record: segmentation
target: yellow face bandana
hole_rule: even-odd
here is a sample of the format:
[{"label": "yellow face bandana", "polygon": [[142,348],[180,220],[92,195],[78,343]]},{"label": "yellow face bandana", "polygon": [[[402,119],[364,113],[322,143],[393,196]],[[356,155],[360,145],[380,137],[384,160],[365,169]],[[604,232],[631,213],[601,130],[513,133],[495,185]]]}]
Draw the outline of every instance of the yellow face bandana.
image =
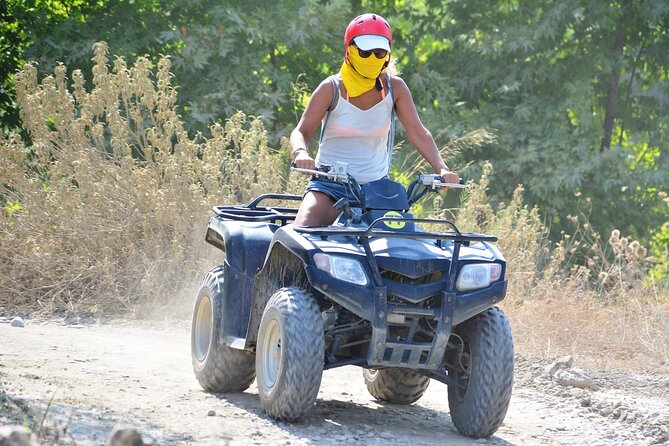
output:
[{"label": "yellow face bandana", "polygon": [[380,59],[376,58],[373,54],[366,58],[361,58],[356,47],[352,45],[348,49],[348,56],[341,69],[342,80],[350,97],[355,97],[359,96],[375,87],[377,78],[380,74],[388,58]]}]

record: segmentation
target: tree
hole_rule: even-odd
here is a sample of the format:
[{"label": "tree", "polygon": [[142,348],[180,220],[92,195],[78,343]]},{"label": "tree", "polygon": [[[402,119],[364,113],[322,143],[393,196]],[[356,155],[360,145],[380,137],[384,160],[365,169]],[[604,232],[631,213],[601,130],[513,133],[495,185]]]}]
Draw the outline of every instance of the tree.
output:
[{"label": "tree", "polygon": [[341,34],[351,16],[349,2],[342,0],[324,2],[316,0],[269,2],[257,0],[236,0],[214,5],[204,1],[191,2],[189,6],[190,19],[183,18],[181,25],[161,34],[163,40],[181,48],[174,56],[177,79],[195,79],[196,81],[182,83],[180,94],[192,128],[200,128],[242,109],[256,116],[262,117],[274,137],[287,134],[297,122],[310,93],[324,77],[337,71],[342,59]]},{"label": "tree", "polygon": [[[421,117],[441,146],[475,128],[494,130],[497,142],[466,148],[454,165],[468,166],[463,173],[469,179],[479,176],[485,159],[495,164],[493,202],[506,201],[520,182],[525,185],[528,203],[540,205],[556,232],[567,227],[566,216],[576,211],[575,194],[581,193],[593,225],[602,232],[615,227],[647,239],[666,219],[666,206],[659,195],[669,182],[669,156],[666,150],[669,125],[669,3],[664,0],[623,1],[552,0],[491,2],[483,0],[285,0],[278,2],[232,0],[214,4],[200,0],[185,3],[179,0],[8,0],[8,25],[0,33],[5,50],[1,74],[7,86],[7,76],[24,60],[37,60],[41,69],[48,73],[59,60],[71,68],[89,69],[92,42],[106,39],[111,53],[131,58],[144,53],[156,60],[161,53],[171,55],[182,115],[191,132],[206,132],[211,122],[220,122],[238,110],[263,118],[274,145],[293,128],[318,82],[339,69],[343,54],[342,31],[353,15],[374,10],[389,19],[394,32],[393,55],[414,96]],[[17,122],[10,96],[0,97],[3,123]],[[399,157],[410,151],[404,144]],[[400,128],[398,142],[405,140]]]},{"label": "tree", "polygon": [[51,73],[58,62],[63,62],[70,67],[88,71],[92,67],[91,54],[93,43],[103,40],[108,41],[113,54],[129,57],[148,54],[157,61],[160,54],[174,50],[160,39],[159,32],[170,30],[172,23],[165,7],[173,3],[181,3],[175,0],[7,0],[0,5],[0,14],[3,24],[0,34],[0,83],[0,118],[5,129],[17,127],[19,123],[16,105],[13,100],[11,75],[27,61],[37,61],[43,73]]},{"label": "tree", "polygon": [[2,125],[2,131],[5,135],[12,131],[20,130],[20,123],[16,104],[14,100],[14,92],[12,80],[12,76],[15,70],[21,66],[22,56],[24,49],[26,32],[15,15],[16,7],[16,1],[7,1],[0,4],[0,22],[4,25],[0,29],[0,122]]},{"label": "tree", "polygon": [[[413,35],[415,54],[403,54],[411,60],[405,66],[405,78],[425,80],[424,91],[432,91],[437,103],[433,111],[448,116],[465,128],[485,127],[495,129],[498,140],[480,152],[464,154],[479,161],[468,169],[468,175],[476,175],[483,159],[493,160],[497,174],[493,180],[495,200],[504,200],[519,183],[525,184],[530,204],[541,204],[556,230],[565,229],[565,217],[576,212],[575,192],[591,199],[590,220],[600,230],[618,228],[646,237],[666,219],[666,208],[657,194],[669,181],[667,154],[660,149],[666,145],[669,114],[666,90],[669,55],[664,49],[669,43],[669,4],[663,1],[621,2],[589,2],[581,0],[542,0],[534,2],[507,1],[491,4],[485,0],[440,2],[427,0],[405,7],[396,1],[391,22],[407,28],[403,35]],[[429,103],[420,92],[416,95],[424,107]],[[440,101],[445,91],[451,92],[451,100]],[[421,72],[439,73],[431,77],[421,76]]]}]

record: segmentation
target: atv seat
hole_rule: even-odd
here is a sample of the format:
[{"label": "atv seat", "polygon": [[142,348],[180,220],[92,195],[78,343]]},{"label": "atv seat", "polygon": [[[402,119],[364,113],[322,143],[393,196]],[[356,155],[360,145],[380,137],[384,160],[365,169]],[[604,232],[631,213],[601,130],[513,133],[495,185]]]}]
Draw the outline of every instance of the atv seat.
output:
[{"label": "atv seat", "polygon": [[410,207],[408,200],[406,189],[402,185],[386,178],[366,183],[362,187],[365,197],[365,209],[403,211],[407,211]]}]

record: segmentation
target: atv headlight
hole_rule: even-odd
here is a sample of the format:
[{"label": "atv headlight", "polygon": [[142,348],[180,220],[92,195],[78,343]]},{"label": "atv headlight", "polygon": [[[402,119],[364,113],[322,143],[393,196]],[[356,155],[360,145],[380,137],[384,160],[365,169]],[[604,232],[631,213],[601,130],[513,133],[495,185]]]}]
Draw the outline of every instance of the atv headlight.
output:
[{"label": "atv headlight", "polygon": [[502,266],[497,263],[482,263],[480,264],[467,264],[461,268],[456,284],[456,288],[460,291],[465,291],[487,287],[494,281],[498,280],[501,276]]},{"label": "atv headlight", "polygon": [[332,277],[358,285],[365,286],[368,284],[368,279],[360,262],[351,258],[325,254],[323,253],[318,253],[314,255],[314,262],[318,268],[329,273]]}]

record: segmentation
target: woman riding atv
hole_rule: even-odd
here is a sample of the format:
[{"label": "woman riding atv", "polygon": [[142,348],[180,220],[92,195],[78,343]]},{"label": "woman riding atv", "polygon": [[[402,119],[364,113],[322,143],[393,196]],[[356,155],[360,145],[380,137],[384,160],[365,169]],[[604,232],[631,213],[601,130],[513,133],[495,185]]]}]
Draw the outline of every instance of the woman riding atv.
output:
[{"label": "woman riding atv", "polygon": [[[410,92],[404,81],[393,73],[391,60],[392,32],[388,22],[380,15],[368,13],[354,18],[346,28],[344,41],[345,57],[339,74],[325,79],[314,92],[298,124],[291,134],[290,143],[296,168],[307,169],[344,162],[348,164],[348,173],[361,184],[388,176],[394,142],[394,113],[396,112],[411,142],[445,183],[458,183],[459,175],[448,169],[431,134],[421,122]],[[332,204],[344,197],[356,202],[345,185],[320,178],[311,178],[294,223],[298,226],[321,226],[333,223],[339,212]],[[322,121],[318,152],[315,160],[307,153],[307,142]]]}]

